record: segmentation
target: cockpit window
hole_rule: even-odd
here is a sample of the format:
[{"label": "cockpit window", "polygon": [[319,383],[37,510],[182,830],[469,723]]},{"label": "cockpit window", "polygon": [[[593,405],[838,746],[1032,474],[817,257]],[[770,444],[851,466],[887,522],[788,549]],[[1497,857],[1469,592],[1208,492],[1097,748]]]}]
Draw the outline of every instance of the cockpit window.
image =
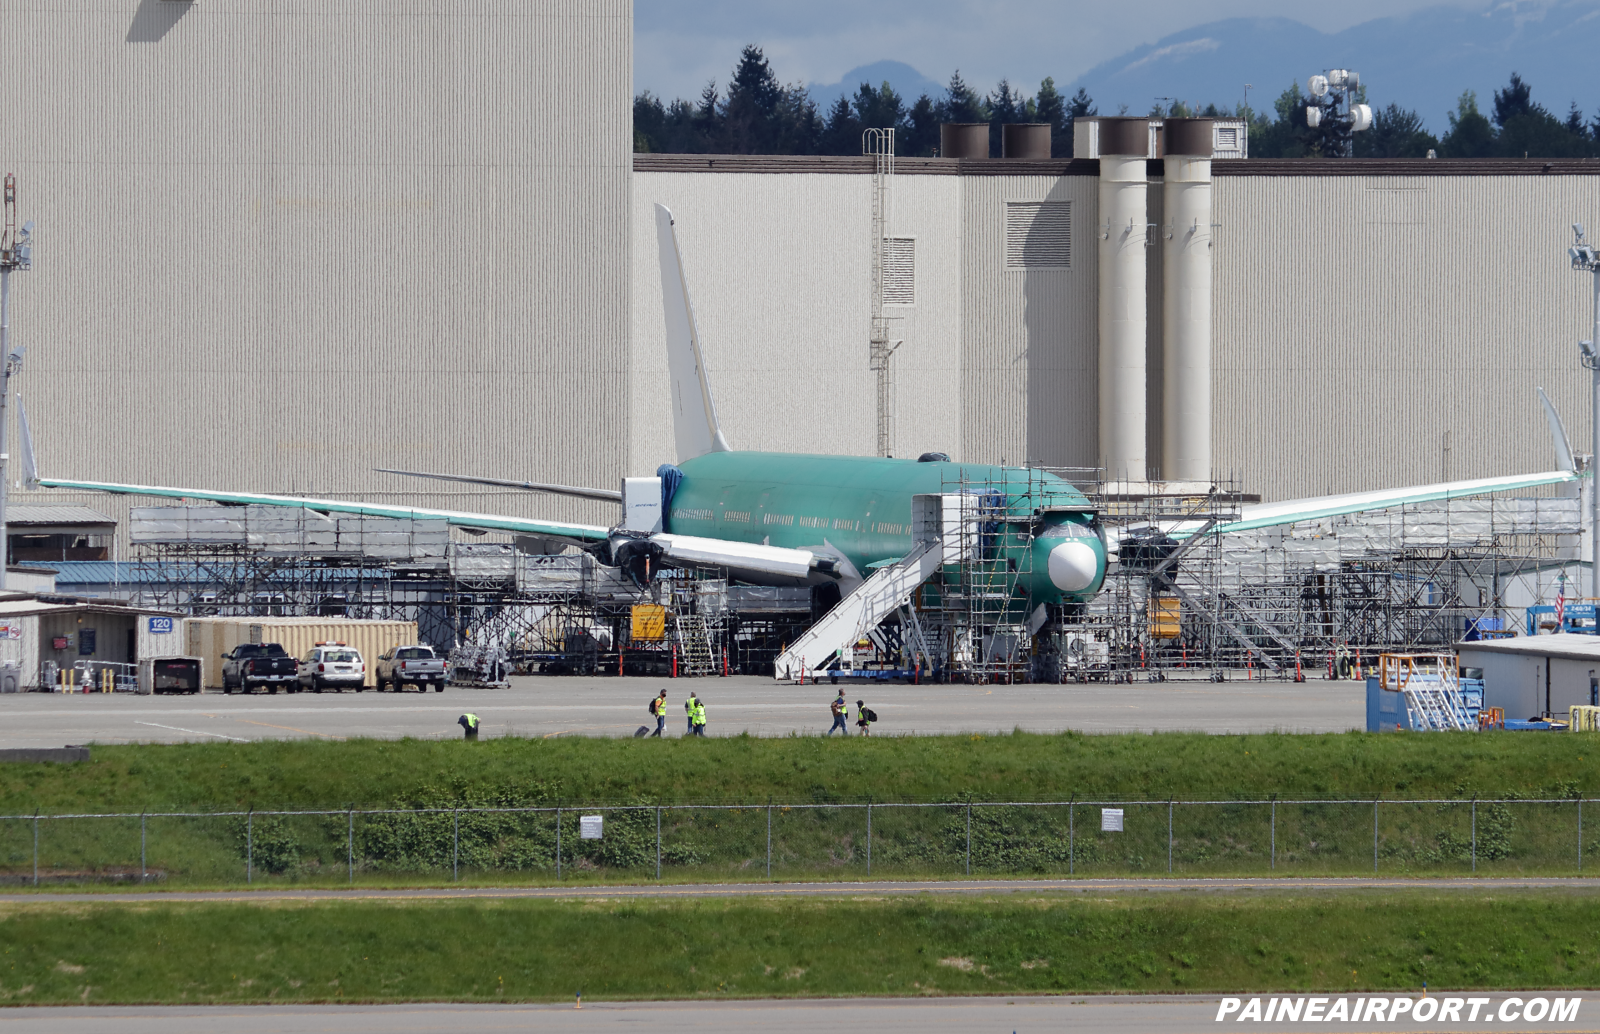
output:
[{"label": "cockpit window", "polygon": [[1085,538],[1092,538],[1096,537],[1094,532],[1090,527],[1074,522],[1047,525],[1036,536],[1040,539]]}]

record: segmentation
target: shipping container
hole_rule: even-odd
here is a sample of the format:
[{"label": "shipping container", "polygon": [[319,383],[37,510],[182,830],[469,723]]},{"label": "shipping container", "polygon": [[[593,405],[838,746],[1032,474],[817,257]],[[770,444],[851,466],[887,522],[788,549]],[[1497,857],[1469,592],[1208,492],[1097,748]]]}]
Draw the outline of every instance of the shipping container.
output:
[{"label": "shipping container", "polygon": [[405,621],[357,620],[323,617],[282,618],[217,617],[188,618],[188,654],[202,659],[204,685],[209,688],[220,688],[222,655],[243,643],[279,643],[292,657],[301,658],[318,642],[331,641],[342,642],[358,650],[366,665],[365,686],[374,687],[375,658],[391,647],[417,643],[417,623]]}]

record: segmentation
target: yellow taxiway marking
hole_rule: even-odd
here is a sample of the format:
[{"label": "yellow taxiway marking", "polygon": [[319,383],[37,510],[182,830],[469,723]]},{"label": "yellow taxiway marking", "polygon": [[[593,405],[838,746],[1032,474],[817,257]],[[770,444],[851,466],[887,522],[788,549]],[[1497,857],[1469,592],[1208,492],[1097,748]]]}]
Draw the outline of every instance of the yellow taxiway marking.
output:
[{"label": "yellow taxiway marking", "polygon": [[341,741],[345,741],[346,737],[297,728],[243,719],[234,719],[246,724],[250,724],[317,736]]}]

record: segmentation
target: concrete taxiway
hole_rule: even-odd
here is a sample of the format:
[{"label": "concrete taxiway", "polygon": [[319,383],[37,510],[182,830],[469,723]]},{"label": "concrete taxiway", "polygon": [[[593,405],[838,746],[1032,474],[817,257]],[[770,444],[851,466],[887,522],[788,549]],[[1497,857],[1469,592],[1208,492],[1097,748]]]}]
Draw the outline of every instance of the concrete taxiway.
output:
[{"label": "concrete taxiway", "polygon": [[[210,1034],[221,1029],[237,1034],[494,1034],[505,1031],[537,1030],[551,1034],[639,1031],[696,1034],[740,1034],[757,1029],[767,1034],[855,1031],[914,1034],[1026,1034],[1067,1030],[1127,1034],[1188,1034],[1245,1029],[1266,1034],[1305,1028],[1303,1023],[1217,1022],[1220,995],[1129,996],[1065,995],[1057,997],[998,996],[989,998],[786,1000],[777,1001],[584,1003],[580,1010],[572,1005],[489,1005],[421,1004],[397,1005],[11,1008],[0,1010],[0,1034]],[[1571,1034],[1593,1034],[1600,1029],[1600,992],[1569,990],[1537,994],[1583,997],[1575,1022],[1482,1022],[1482,1026],[1500,1032],[1562,1031]],[[1405,1034],[1460,1030],[1480,1024],[1418,1022],[1402,1018],[1394,1023],[1316,1023],[1314,1028],[1338,1033],[1379,1030]],[[1498,1005],[1514,995],[1526,999],[1530,992],[1472,992]],[[1453,992],[1434,990],[1433,998]]]},{"label": "concrete taxiway", "polygon": [[[683,700],[693,690],[707,701],[709,735],[816,735],[828,729],[833,685],[782,686],[767,678],[737,677],[694,679],[522,677],[501,691],[449,687],[442,693],[377,693],[161,696],[148,697],[94,694],[21,694],[0,696],[0,747],[53,747],[65,744],[203,741],[219,742],[290,738],[458,738],[456,717],[468,710],[481,716],[483,737],[627,736],[651,720],[645,704],[661,687],[669,690],[668,735],[684,734]],[[1257,681],[1060,685],[892,685],[844,687],[849,702],[864,697],[880,718],[873,735],[1079,731],[1091,733],[1174,731],[1221,733],[1271,732],[1340,732],[1365,726],[1363,684],[1315,680],[1301,683]]]},{"label": "concrete taxiway", "polygon": [[898,881],[588,885],[534,886],[242,890],[0,894],[0,905],[51,903],[237,903],[295,901],[300,902],[549,899],[597,900],[631,898],[659,899],[757,897],[846,898],[868,896],[939,894],[950,895],[1073,893],[1081,894],[1314,892],[1380,890],[1416,890],[1477,893],[1534,890],[1600,892],[1600,878],[1513,877],[1505,878],[1267,878],[1172,878]]}]

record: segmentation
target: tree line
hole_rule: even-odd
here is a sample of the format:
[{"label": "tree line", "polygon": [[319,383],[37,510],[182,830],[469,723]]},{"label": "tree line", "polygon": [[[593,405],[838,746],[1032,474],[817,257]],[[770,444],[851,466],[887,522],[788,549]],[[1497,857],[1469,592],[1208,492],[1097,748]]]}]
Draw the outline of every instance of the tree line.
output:
[{"label": "tree line", "polygon": [[[895,128],[898,156],[936,156],[942,122],[989,123],[992,156],[1000,156],[1000,125],[1021,122],[1044,123],[1051,126],[1052,156],[1071,158],[1073,120],[1098,114],[1093,99],[1081,88],[1068,98],[1047,77],[1032,95],[1003,79],[988,95],[979,94],[955,71],[939,99],[925,93],[909,103],[886,82],[875,87],[866,82],[822,111],[801,84],[782,84],[759,46],[747,45],[724,90],[709,82],[696,101],[678,99],[668,102],[646,90],[633,100],[635,152],[809,155],[859,155],[864,128]],[[1491,111],[1482,112],[1474,91],[1463,92],[1442,136],[1429,133],[1420,114],[1394,103],[1374,109],[1373,127],[1352,137],[1356,158],[1425,158],[1431,150],[1440,158],[1571,158],[1600,156],[1600,114],[1589,120],[1574,101],[1563,119],[1533,99],[1531,86],[1514,71],[1507,86],[1494,92]],[[1339,157],[1343,152],[1325,128],[1308,128],[1304,111],[1311,100],[1296,82],[1277,96],[1270,111],[1257,112],[1242,103],[1230,109],[1175,101],[1154,105],[1148,114],[1157,117],[1235,117],[1247,121],[1251,158]],[[1367,103],[1365,85],[1356,99]]]}]

